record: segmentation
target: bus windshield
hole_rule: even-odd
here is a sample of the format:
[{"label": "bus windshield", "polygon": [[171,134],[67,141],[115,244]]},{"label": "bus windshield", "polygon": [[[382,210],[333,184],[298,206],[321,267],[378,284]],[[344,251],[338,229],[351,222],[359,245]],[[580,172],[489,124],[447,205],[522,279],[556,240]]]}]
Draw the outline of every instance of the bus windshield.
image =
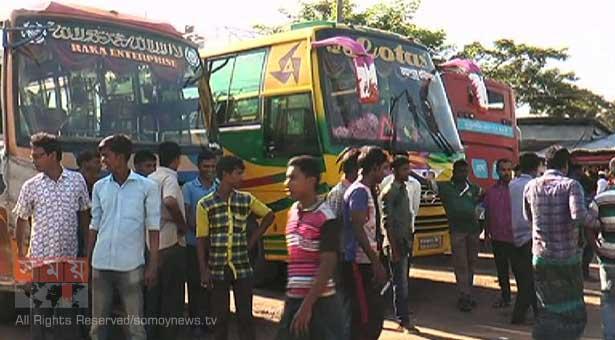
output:
[{"label": "bus windshield", "polygon": [[342,145],[367,144],[387,146],[399,152],[408,151],[445,152],[450,153],[461,151],[462,147],[441,79],[434,66],[429,54],[425,49],[402,40],[360,32],[336,29],[328,29],[317,32],[318,41],[335,36],[348,36],[362,43],[370,54],[374,56],[377,71],[380,100],[375,104],[361,104],[356,92],[356,77],[351,56],[341,48],[337,47],[320,48],[318,52],[327,118],[333,143]]},{"label": "bus windshield", "polygon": [[21,40],[30,38],[28,43],[16,48],[17,98],[18,114],[16,118],[18,141],[27,142],[30,135],[36,132],[43,131],[58,135],[65,141],[93,140],[115,133],[127,133],[135,142],[154,143],[165,141],[174,141],[183,144],[200,144],[204,135],[202,118],[199,112],[197,81],[200,70],[200,62],[196,48],[179,39],[174,39],[151,32],[127,29],[122,26],[71,20],[50,20],[43,18],[29,18],[18,21],[16,26],[29,28],[14,32]]}]

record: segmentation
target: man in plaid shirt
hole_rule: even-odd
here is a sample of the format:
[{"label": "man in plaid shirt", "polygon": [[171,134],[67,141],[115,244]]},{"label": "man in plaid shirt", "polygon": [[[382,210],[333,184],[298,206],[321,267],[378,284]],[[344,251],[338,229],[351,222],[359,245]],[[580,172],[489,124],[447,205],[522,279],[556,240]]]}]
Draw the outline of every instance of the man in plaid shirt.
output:
[{"label": "man in plaid shirt", "polygon": [[[229,288],[233,287],[236,311],[241,326],[238,329],[241,340],[255,339],[252,310],[253,284],[252,269],[249,260],[248,253],[273,221],[274,215],[270,209],[250,194],[235,190],[240,186],[245,168],[242,160],[234,156],[223,156],[217,164],[216,171],[220,184],[217,190],[201,199],[197,204],[196,224],[197,247],[202,287],[212,290],[210,300],[216,322],[214,330],[214,340],[224,340],[228,338],[229,300]],[[248,241],[247,222],[250,213],[262,219],[260,225]]]},{"label": "man in plaid shirt", "polygon": [[567,177],[570,160],[570,154],[566,148],[553,147],[547,151],[546,160],[547,170],[544,175],[529,182],[524,190],[524,215],[531,224],[533,231],[533,261],[536,290],[539,311],[533,332],[534,339],[579,338],[583,333],[587,320],[586,309],[583,296],[583,277],[581,267],[581,249],[579,245],[580,226],[595,225],[596,215],[588,213],[585,202],[583,190],[579,182]]}]

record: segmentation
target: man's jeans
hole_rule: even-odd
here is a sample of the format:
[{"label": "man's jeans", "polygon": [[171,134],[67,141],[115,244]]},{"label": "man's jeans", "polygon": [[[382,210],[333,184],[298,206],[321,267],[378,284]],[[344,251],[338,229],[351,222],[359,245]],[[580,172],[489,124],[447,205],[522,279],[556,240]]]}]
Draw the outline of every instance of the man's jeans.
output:
[{"label": "man's jeans", "polygon": [[382,331],[384,320],[384,299],[380,294],[381,287],[376,287],[373,271],[370,264],[357,264],[344,262],[342,270],[344,292],[351,297],[351,330],[350,339],[378,339]]},{"label": "man's jeans", "polygon": [[225,276],[224,280],[214,279],[211,291],[210,301],[215,321],[213,339],[218,340],[228,340],[230,313],[230,300],[229,293],[232,286],[238,324],[236,328],[239,340],[252,340],[256,339],[253,316],[253,277],[251,276],[244,278],[235,279],[229,267],[225,269]]},{"label": "man's jeans", "polygon": [[[112,317],[113,297],[114,290],[118,293],[125,313],[129,321],[128,330],[129,333],[128,340],[146,340],[146,335],[145,330],[141,321],[143,317],[143,309],[144,299],[143,295],[144,277],[144,271],[143,267],[139,267],[131,271],[124,272],[100,270],[93,269],[92,276],[92,317],[98,320],[103,320]],[[109,339],[109,328],[110,324],[103,324],[92,322],[92,326],[90,334],[92,340],[105,340]]]},{"label": "man's jeans", "polygon": [[389,260],[390,270],[393,276],[393,290],[395,314],[398,322],[403,323],[410,321],[409,313],[408,292],[408,284],[409,280],[408,271],[410,256],[401,256],[400,261],[395,263],[390,261]]},{"label": "man's jeans", "polygon": [[337,295],[326,297],[321,297],[314,303],[312,311],[312,317],[309,324],[308,332],[303,334],[294,334],[291,330],[291,325],[304,300],[297,298],[287,298],[285,304],[282,318],[276,339],[279,340],[341,340],[343,329],[342,320],[342,307]]},{"label": "man's jeans", "polygon": [[602,264],[600,266],[600,275],[602,295],[601,296],[601,307],[603,327],[603,337],[607,340],[615,340],[615,269],[615,265]]}]

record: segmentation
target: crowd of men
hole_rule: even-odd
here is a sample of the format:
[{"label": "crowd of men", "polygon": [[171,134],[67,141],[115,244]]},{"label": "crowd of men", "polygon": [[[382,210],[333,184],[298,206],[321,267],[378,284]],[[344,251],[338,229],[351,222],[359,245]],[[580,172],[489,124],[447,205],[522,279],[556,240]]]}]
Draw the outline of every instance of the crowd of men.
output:
[{"label": "crowd of men", "polygon": [[[42,133],[31,137],[31,157],[39,173],[24,184],[13,213],[18,217],[16,235],[20,255],[45,262],[85,255],[92,266],[90,284],[92,318],[106,320],[112,316],[115,295],[119,296],[124,314],[135,318],[148,317],[171,319],[184,317],[184,287],[188,288],[190,318],[213,319],[213,339],[228,339],[230,316],[229,291],[233,289],[240,340],[256,339],[252,313],[253,273],[249,254],[275,218],[272,210],[249,193],[240,191],[245,166],[241,159],[204,149],[197,158],[198,176],[180,186],[177,170],[182,156],[180,146],[172,142],[160,143],[156,154],[141,150],[133,156],[134,171],[128,168],[134,145],[125,135],[111,135],[100,142],[97,152],[85,152],[78,157],[79,172],[68,171],[61,166],[62,149],[56,137]],[[411,175],[410,160],[404,155],[391,156],[381,148],[368,146],[344,150],[338,160],[342,180],[325,196],[317,194],[322,170],[319,158],[299,155],[288,162],[285,185],[294,203],[288,212],[286,230],[288,257],[287,298],[276,339],[378,339],[382,331],[389,288],[392,292],[395,317],[401,330],[417,334],[407,298],[415,219],[419,210],[421,183]],[[482,229],[480,211],[485,211],[485,239],[492,247],[502,294],[493,308],[507,308],[512,302],[508,271],[511,266],[518,288],[511,323],[524,324],[530,306],[535,314],[534,337],[538,339],[572,339],[581,337],[587,320],[583,297],[582,240],[600,257],[605,339],[615,339],[615,300],[612,286],[615,275],[615,187],[607,183],[603,192],[588,200],[581,184],[569,176],[570,156],[566,149],[555,148],[546,155],[547,172],[537,176],[542,160],[534,154],[521,155],[513,178],[513,160],[498,160],[499,182],[485,192],[468,180],[470,168],[464,160],[454,162],[452,180],[432,184],[442,200],[451,228],[452,257],[459,294],[457,309],[469,313],[477,304],[472,288]],[[179,323],[157,324],[130,322],[127,326],[130,339],[178,339]],[[62,339],[84,337],[83,328],[33,326],[33,339],[45,339],[48,334],[60,331]],[[94,322],[88,331],[91,339],[110,339],[110,323]],[[55,312],[32,306],[32,315],[47,315]],[[100,179],[101,159],[110,174]],[[193,328],[196,337],[205,330],[205,323]],[[28,250],[25,235],[29,229],[32,235]],[[248,226],[254,216],[259,222],[253,227]]]},{"label": "crowd of men", "polygon": [[[602,178],[596,182],[582,167],[572,163],[569,150],[559,147],[551,147],[546,154],[545,160],[547,171],[537,176],[542,160],[534,154],[525,154],[520,157],[514,179],[512,175],[513,162],[507,159],[498,160],[496,168],[500,179],[482,195],[471,194],[471,188],[464,193],[462,188],[472,186],[454,178],[466,176],[467,163],[460,161],[456,163],[452,182],[455,188],[450,195],[468,196],[464,198],[485,210],[485,238],[492,246],[501,292],[501,298],[494,304],[493,308],[506,308],[511,302],[509,267],[513,270],[518,290],[511,322],[517,325],[525,322],[527,312],[532,307],[534,317],[533,338],[538,339],[577,339],[582,336],[587,322],[587,314],[584,299],[584,280],[591,280],[589,265],[595,252],[598,256],[600,267],[602,321],[604,339],[615,339],[614,289],[615,261],[612,214],[615,201],[615,159],[611,161],[609,180]],[[463,281],[466,267],[455,262],[458,286],[461,281],[459,307],[464,312],[472,309],[472,299],[467,297]],[[471,246],[464,248],[456,243],[457,225],[453,219],[450,223],[453,242],[453,257],[459,256],[459,252],[470,248],[467,263],[473,263],[478,251]],[[453,206],[449,195],[441,193],[450,220],[451,215],[460,205]],[[473,239],[465,244],[476,244],[478,233],[475,225],[473,234],[465,236]],[[474,208],[468,203],[466,213],[469,217]],[[598,183],[602,180],[607,181],[599,191]],[[469,264],[470,286],[473,269]]]}]

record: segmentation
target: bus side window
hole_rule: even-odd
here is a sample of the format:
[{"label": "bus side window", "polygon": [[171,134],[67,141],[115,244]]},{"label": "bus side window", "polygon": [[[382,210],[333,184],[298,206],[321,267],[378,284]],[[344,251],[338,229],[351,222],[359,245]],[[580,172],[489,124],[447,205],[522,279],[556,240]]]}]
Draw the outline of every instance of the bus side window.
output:
[{"label": "bus side window", "polygon": [[265,63],[266,50],[257,50],[243,53],[236,56],[232,56],[213,61],[212,69],[216,71],[212,74],[210,83],[212,90],[217,120],[220,126],[224,126],[248,124],[254,124],[260,122],[260,101],[259,96],[261,91],[263,79],[263,71]]},{"label": "bus side window", "polygon": [[309,93],[288,95],[267,98],[265,108],[265,143],[269,157],[284,156],[293,156],[303,154],[317,155],[319,152],[319,146],[317,136],[315,118],[311,103],[311,97]]},{"label": "bus side window", "polygon": [[502,94],[498,92],[487,89],[488,99],[488,106],[490,110],[504,110],[505,108],[505,96]]},{"label": "bus side window", "polygon": [[235,60],[235,56],[231,57],[214,60],[211,67],[215,72],[211,74],[210,84],[214,106],[214,111],[218,125],[222,125],[226,120],[226,111],[228,99],[228,94],[232,72]]}]

